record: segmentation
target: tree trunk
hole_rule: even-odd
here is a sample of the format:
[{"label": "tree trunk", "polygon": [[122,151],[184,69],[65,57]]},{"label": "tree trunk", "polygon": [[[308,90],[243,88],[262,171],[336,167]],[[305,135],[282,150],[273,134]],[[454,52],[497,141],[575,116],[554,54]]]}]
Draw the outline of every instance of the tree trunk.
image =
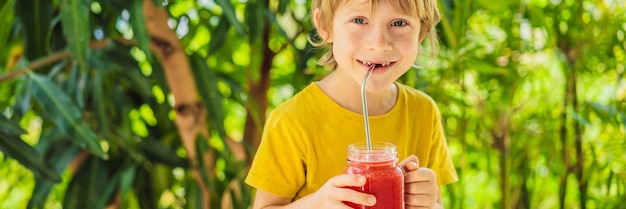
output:
[{"label": "tree trunk", "polygon": [[[186,55],[174,31],[168,27],[167,21],[169,17],[165,8],[155,6],[151,0],[143,0],[143,12],[150,38],[150,46],[153,51],[161,62],[165,73],[168,85],[175,99],[174,106],[176,113],[175,121],[178,127],[178,131],[192,167],[192,175],[198,184],[202,192],[203,208],[209,208],[210,203],[209,189],[201,177],[201,173],[197,158],[196,147],[196,138],[199,134],[208,139],[209,135],[206,126],[206,109],[198,102],[196,85],[191,68]],[[209,171],[213,171],[213,156],[205,153],[205,157],[206,167]]]},{"label": "tree trunk", "polygon": [[[249,90],[254,100],[257,104],[260,124],[255,123],[252,114],[256,111],[248,111],[245,124],[244,137],[245,141],[255,150],[258,148],[261,138],[262,125],[264,122],[266,117],[265,112],[268,106],[267,93],[270,86],[270,72],[273,64],[273,60],[276,54],[269,47],[270,34],[271,24],[265,24],[265,26],[261,42],[263,49],[263,59],[260,68],[260,78],[258,82],[256,82],[248,75],[248,82]],[[249,108],[254,106],[249,104]]]}]

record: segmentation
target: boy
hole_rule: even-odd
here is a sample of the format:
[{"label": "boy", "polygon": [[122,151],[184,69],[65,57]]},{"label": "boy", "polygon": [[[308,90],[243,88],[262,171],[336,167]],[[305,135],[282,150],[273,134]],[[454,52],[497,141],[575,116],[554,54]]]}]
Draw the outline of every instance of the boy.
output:
[{"label": "boy", "polygon": [[428,35],[432,45],[437,43],[434,28],[440,17],[435,0],[314,0],[312,6],[314,22],[318,38],[310,40],[314,45],[328,49],[318,63],[334,70],[320,81],[312,83],[292,98],[276,108],[268,117],[260,145],[245,183],[258,189],[253,208],[349,208],[343,201],[369,206],[377,204],[375,196],[344,188],[350,186],[363,186],[367,180],[363,177],[341,174],[346,164],[346,148],[351,144],[365,141],[360,91],[361,82],[369,69],[375,67],[366,85],[372,141],[386,141],[395,144],[405,172],[405,208],[442,208],[439,186],[457,181],[458,177],[449,154],[441,123],[440,114],[433,99],[421,92],[395,81],[413,66],[419,51],[419,44]]}]

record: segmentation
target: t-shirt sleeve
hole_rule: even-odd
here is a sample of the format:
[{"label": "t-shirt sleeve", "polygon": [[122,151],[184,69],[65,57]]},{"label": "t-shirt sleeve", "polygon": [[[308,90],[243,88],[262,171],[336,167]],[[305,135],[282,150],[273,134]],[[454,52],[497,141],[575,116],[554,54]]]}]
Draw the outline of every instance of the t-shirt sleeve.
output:
[{"label": "t-shirt sleeve", "polygon": [[293,198],[305,182],[305,152],[303,143],[299,143],[295,140],[300,140],[301,136],[290,127],[294,125],[294,123],[279,113],[273,111],[267,119],[261,141],[252,163],[250,170],[245,181],[248,185],[272,194],[282,197],[289,198]]},{"label": "t-shirt sleeve", "polygon": [[451,157],[448,148],[442,125],[440,112],[435,104],[434,109],[434,113],[433,128],[434,128],[433,132],[430,155],[429,157],[430,159],[428,167],[432,169],[437,175],[437,181],[439,185],[443,185],[451,183],[458,181],[458,177]]}]

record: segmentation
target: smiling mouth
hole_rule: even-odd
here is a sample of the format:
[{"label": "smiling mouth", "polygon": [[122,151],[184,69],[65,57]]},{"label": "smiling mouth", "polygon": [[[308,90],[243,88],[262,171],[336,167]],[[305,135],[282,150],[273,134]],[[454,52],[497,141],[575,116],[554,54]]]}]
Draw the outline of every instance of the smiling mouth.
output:
[{"label": "smiling mouth", "polygon": [[395,63],[395,62],[376,63],[372,62],[365,61],[361,60],[356,60],[360,63],[368,67],[369,68],[373,67],[376,68],[386,67]]},{"label": "smiling mouth", "polygon": [[365,65],[369,67],[375,66],[374,67],[376,68],[381,67],[385,67],[390,65],[394,63],[393,62],[379,63],[374,63],[366,61],[358,60],[360,63]]}]

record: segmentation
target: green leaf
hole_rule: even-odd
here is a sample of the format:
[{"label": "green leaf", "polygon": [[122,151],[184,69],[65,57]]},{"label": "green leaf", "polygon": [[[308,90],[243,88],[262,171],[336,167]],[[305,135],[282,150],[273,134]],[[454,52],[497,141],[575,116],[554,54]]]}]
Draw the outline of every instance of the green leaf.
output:
[{"label": "green leaf", "polygon": [[56,182],[60,182],[61,180],[60,175],[56,172],[54,170],[35,149],[28,144],[23,141],[20,137],[16,135],[4,134],[0,134],[0,150],[7,156],[12,158],[16,160],[25,167],[31,170],[35,175],[37,177],[45,179]]},{"label": "green leaf", "polygon": [[8,41],[9,35],[12,30],[11,26],[14,20],[14,13],[13,7],[15,0],[9,0],[7,1],[3,1],[3,3],[0,3],[0,25],[6,26],[8,27],[0,27],[0,50],[0,57],[4,58],[0,62],[0,66],[5,66],[7,61],[5,60],[8,55],[7,53],[11,47],[8,45]]},{"label": "green leaf", "polygon": [[[134,33],[135,39],[138,43],[139,47],[145,54],[148,60],[153,60],[149,45],[150,41],[149,33],[148,32],[143,14],[142,8],[142,4],[143,0],[131,0],[133,2],[129,11],[130,13],[130,22]],[[156,4],[159,5],[161,4]]]},{"label": "green leaf", "polygon": [[185,192],[186,202],[185,209],[202,209],[203,202],[202,199],[202,193],[199,187],[197,182],[193,179],[195,178],[188,177],[186,180]]},{"label": "green leaf", "polygon": [[88,68],[87,61],[89,49],[88,43],[90,38],[89,17],[89,12],[91,0],[61,0],[61,8],[60,13],[63,29],[63,33],[68,43],[69,50],[72,57],[78,64],[80,71],[86,72]]},{"label": "green leaf", "polygon": [[617,108],[613,106],[609,105],[602,104],[595,102],[587,102],[587,103],[598,117],[604,122],[613,124],[618,125],[619,122],[617,120],[618,112],[619,112]]},{"label": "green leaf", "polygon": [[[120,186],[120,197],[124,197],[128,194],[131,189],[134,182],[135,177],[136,173],[136,166],[131,166],[125,169],[124,169],[121,175]],[[121,208],[128,208],[125,205],[124,198],[121,198],[120,207]]]},{"label": "green leaf", "polygon": [[140,141],[137,145],[139,148],[146,156],[150,161],[161,163],[173,167],[182,167],[184,168],[188,166],[188,162],[185,158],[181,158],[176,154],[175,150],[170,149],[159,142],[155,140],[149,139],[145,139]]},{"label": "green leaf", "polygon": [[20,125],[12,121],[7,118],[2,114],[0,114],[0,134],[5,135],[13,135],[18,136],[22,134],[26,134],[27,132],[23,129],[20,126]]},{"label": "green leaf", "polygon": [[219,22],[216,28],[212,31],[209,45],[209,49],[208,53],[210,54],[214,52],[221,47],[225,43],[228,36],[228,28],[230,27],[230,23],[226,18],[225,16],[221,16],[219,20]]},{"label": "green leaf", "polygon": [[231,1],[229,0],[215,0],[216,3],[221,6],[223,13],[230,22],[235,28],[235,31],[236,29],[238,35],[242,36],[246,35],[246,31],[245,28],[241,22],[237,19],[237,15],[233,5]]},{"label": "green leaf", "polygon": [[205,61],[206,59],[194,54],[190,58],[192,68],[198,89],[206,107],[210,123],[215,130],[217,130],[222,140],[226,138],[226,134],[224,126],[224,121],[225,117],[222,103],[223,101],[223,97],[218,87],[218,80],[216,74],[208,66]]},{"label": "green leaf", "polygon": [[246,4],[246,11],[245,13],[246,17],[246,21],[249,31],[248,35],[250,43],[254,43],[256,39],[261,38],[263,35],[266,22],[265,15],[265,10],[266,10],[265,6],[257,1],[251,1]]},{"label": "green leaf", "polygon": [[217,74],[219,79],[227,84],[232,93],[230,98],[236,101],[242,105],[246,107],[247,113],[250,115],[258,130],[260,133],[262,130],[263,124],[260,118],[262,111],[259,110],[259,104],[255,101],[253,96],[249,92],[242,88],[240,83],[228,76],[223,74]]},{"label": "green leaf", "polygon": [[91,153],[104,158],[106,154],[101,147],[96,134],[82,121],[81,114],[79,110],[65,93],[59,89],[60,88],[45,77],[33,73],[29,73],[32,93],[44,109],[45,112],[48,113],[55,124],[61,131],[68,133],[72,135],[71,140],[78,146],[87,149]]},{"label": "green leaf", "polygon": [[206,163],[204,160],[204,154],[210,151],[210,147],[208,143],[208,139],[204,138],[202,135],[198,134],[195,141],[196,147],[196,156],[200,172],[200,176],[205,185],[209,187],[210,192],[214,193],[217,191],[216,186],[215,184],[211,184],[211,182],[209,176],[207,172],[208,168],[206,167]]},{"label": "green leaf", "polygon": [[21,0],[16,2],[19,13],[20,20],[22,21],[22,26],[24,31],[25,43],[24,52],[28,60],[33,61],[47,54],[48,39],[48,35],[50,32],[50,28],[52,17],[52,1],[48,0]]},{"label": "green leaf", "polygon": [[[135,176],[136,166],[132,165],[128,165],[123,167],[112,176],[103,189],[101,194],[98,194],[99,197],[95,203],[95,208],[105,208],[109,202],[111,196],[114,195],[115,188],[119,188],[120,192],[120,196],[123,197],[127,194],[130,186],[132,186],[132,181]],[[122,198],[120,203],[119,208],[128,208],[124,206],[124,201],[123,203],[124,198]]]},{"label": "green leaf", "polygon": [[107,97],[104,93],[104,89],[103,82],[105,71],[99,68],[92,78],[91,86],[92,84],[92,90],[91,95],[93,100],[92,104],[95,112],[99,127],[99,132],[105,134],[110,133],[111,128],[109,123],[108,116],[106,113],[106,108],[109,103]]},{"label": "green leaf", "polygon": [[583,125],[586,126],[591,125],[588,120],[578,113],[579,112],[574,111],[570,111],[570,113],[573,117],[578,123]]},{"label": "green leaf", "polygon": [[277,13],[281,15],[285,13],[287,8],[289,5],[291,1],[292,0],[280,0],[279,3],[279,4],[278,8]]},{"label": "green leaf", "polygon": [[[82,148],[75,146],[68,140],[64,140],[58,141],[55,139],[46,139],[43,135],[40,141],[56,141],[47,151],[46,157],[56,172],[60,173],[64,171],[67,167],[74,159],[75,157]],[[52,188],[52,187],[57,184],[51,181],[39,178],[36,178],[35,183],[35,188],[33,189],[31,199],[29,200],[27,208],[29,209],[34,208],[44,208],[45,203],[48,196]],[[56,137],[56,134],[48,134],[52,137]],[[41,143],[36,145],[38,149]]]},{"label": "green leaf", "polygon": [[101,195],[109,182],[108,170],[105,164],[105,162],[98,158],[91,156],[86,159],[83,165],[77,171],[68,185],[63,202],[63,209],[76,209],[95,208],[98,198],[108,198]]},{"label": "green leaf", "polygon": [[263,14],[264,14],[267,19],[268,19],[272,26],[277,27],[281,35],[287,40],[291,40],[292,38],[293,37],[289,37],[286,32],[281,26],[278,22],[275,15],[270,12],[269,10],[265,10]]},{"label": "green leaf", "polygon": [[152,98],[153,96],[152,89],[152,85],[148,79],[144,75],[139,72],[139,69],[126,69],[121,72],[124,79],[125,78],[130,83],[130,87],[135,91],[139,93],[142,97],[147,98]]}]

